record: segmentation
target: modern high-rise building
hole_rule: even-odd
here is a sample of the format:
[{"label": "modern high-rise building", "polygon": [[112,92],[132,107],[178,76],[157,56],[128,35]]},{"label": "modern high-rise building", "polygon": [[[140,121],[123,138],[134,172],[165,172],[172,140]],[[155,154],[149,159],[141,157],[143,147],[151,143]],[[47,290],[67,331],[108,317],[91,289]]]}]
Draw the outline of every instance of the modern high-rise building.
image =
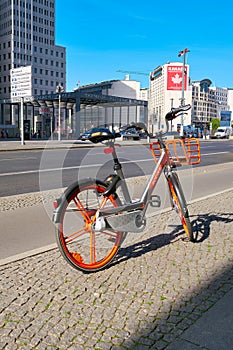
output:
[{"label": "modern high-rise building", "polygon": [[[165,114],[173,107],[181,106],[182,92],[184,93],[184,104],[190,104],[192,100],[192,89],[190,85],[189,74],[189,66],[187,63],[184,68],[181,62],[173,62],[157,67],[150,75],[150,88],[149,111],[149,118],[148,116],[150,131],[164,129],[165,127]],[[191,123],[191,111],[184,115],[183,125],[187,125]],[[176,118],[172,123],[173,130],[177,130],[179,124],[181,124],[181,118]],[[182,74],[184,69],[184,75]]]},{"label": "modern high-rise building", "polygon": [[0,99],[5,99],[23,96],[28,95],[42,95],[56,92],[56,87],[61,84],[65,91],[66,85],[66,51],[65,47],[55,45],[55,0],[0,0]]},{"label": "modern high-rise building", "polygon": [[231,111],[232,107],[230,101],[231,93],[230,89],[210,86],[212,83],[210,79],[203,79],[199,81],[192,81],[189,77],[189,65],[185,64],[184,76],[182,76],[183,70],[183,64],[178,62],[173,62],[157,67],[150,75],[150,89],[149,110],[149,114],[148,118],[149,122],[149,127],[153,130],[163,129],[165,124],[164,117],[171,107],[178,107],[181,103],[182,97],[184,92],[184,103],[192,106],[188,113],[183,116],[183,120],[180,118],[176,118],[172,123],[173,130],[178,130],[182,121],[184,126],[190,125],[198,127],[207,127],[213,118],[222,118],[225,112]]},{"label": "modern high-rise building", "polygon": [[212,87],[211,86],[212,83],[210,79],[204,79],[199,81],[192,81],[192,123],[196,125],[200,125],[204,123],[210,123],[212,118],[221,118],[221,113],[225,111],[230,111],[230,106],[228,102],[228,88]]}]

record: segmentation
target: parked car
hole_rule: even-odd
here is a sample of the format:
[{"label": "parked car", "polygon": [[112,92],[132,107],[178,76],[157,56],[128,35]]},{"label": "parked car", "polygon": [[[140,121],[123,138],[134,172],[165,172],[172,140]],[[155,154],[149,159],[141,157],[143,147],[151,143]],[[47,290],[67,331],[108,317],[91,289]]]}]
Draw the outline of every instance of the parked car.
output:
[{"label": "parked car", "polygon": [[91,134],[97,131],[107,131],[107,133],[109,129],[105,128],[95,128],[97,127],[93,128],[87,131],[80,134],[79,140],[84,141],[88,140],[90,138]]},{"label": "parked car", "polygon": [[225,138],[229,139],[230,135],[231,135],[232,129],[231,127],[219,127],[216,131],[214,135],[217,138]]},{"label": "parked car", "polygon": [[164,135],[164,139],[167,140],[178,139],[180,138],[180,134],[176,131],[171,131],[169,132],[168,132]]},{"label": "parked car", "polygon": [[134,129],[136,128],[130,128],[130,129],[122,131],[121,134],[123,140],[140,140],[140,134]]}]

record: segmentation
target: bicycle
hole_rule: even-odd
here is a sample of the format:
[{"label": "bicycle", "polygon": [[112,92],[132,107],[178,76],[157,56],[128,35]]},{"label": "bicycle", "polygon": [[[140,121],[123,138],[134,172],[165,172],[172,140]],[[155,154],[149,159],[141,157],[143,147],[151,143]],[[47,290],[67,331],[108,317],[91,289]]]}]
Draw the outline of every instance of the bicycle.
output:
[{"label": "bicycle", "polygon": [[[89,140],[94,143],[103,142],[106,146],[105,153],[111,154],[113,159],[113,167],[114,173],[107,176],[104,181],[92,178],[83,179],[72,184],[66,189],[62,196],[54,201],[53,220],[56,226],[56,239],[60,252],[67,262],[73,267],[84,272],[93,272],[104,268],[112,262],[128,232],[142,232],[146,226],[146,212],[149,205],[153,207],[159,206],[160,198],[152,193],[163,171],[168,184],[172,208],[179,214],[182,226],[190,242],[195,242],[186,201],[175,169],[180,159],[177,150],[178,143],[185,153],[186,160],[191,164],[196,164],[200,162],[200,148],[199,143],[196,139],[172,141],[165,142],[163,137],[169,128],[167,123],[186,111],[192,106],[188,105],[177,108],[172,108],[170,112],[166,114],[166,132],[161,131],[156,135],[157,141],[150,144],[150,148],[154,156],[156,165],[139,201],[132,201],[130,195],[123,172],[122,167],[117,155],[115,147],[115,139],[120,135],[107,129],[100,129],[91,134]],[[134,123],[133,126],[139,130],[143,129],[148,133],[144,123]],[[169,147],[172,143],[174,147],[175,161],[171,156],[171,151]],[[118,194],[121,189],[121,196]]]}]

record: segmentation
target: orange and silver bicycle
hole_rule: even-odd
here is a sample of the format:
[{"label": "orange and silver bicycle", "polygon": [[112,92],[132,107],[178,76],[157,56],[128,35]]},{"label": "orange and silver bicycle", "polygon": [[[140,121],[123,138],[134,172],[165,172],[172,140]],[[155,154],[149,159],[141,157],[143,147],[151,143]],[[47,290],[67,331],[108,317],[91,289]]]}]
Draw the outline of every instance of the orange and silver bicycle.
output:
[{"label": "orange and silver bicycle", "polygon": [[[179,215],[183,228],[189,240],[193,242],[194,238],[188,212],[187,205],[177,174],[175,170],[177,163],[183,161],[177,151],[183,148],[184,159],[190,164],[196,164],[200,162],[200,149],[199,142],[195,139],[176,140],[166,142],[163,138],[164,133],[160,132],[156,135],[158,140],[149,145],[155,160],[155,167],[139,201],[131,201],[129,190],[126,183],[121,164],[117,156],[115,146],[115,138],[120,136],[107,130],[99,129],[91,135],[90,140],[94,143],[103,142],[106,146],[105,152],[112,155],[114,173],[110,174],[104,181],[92,178],[83,179],[74,183],[67,188],[61,197],[54,202],[54,208],[53,220],[56,226],[56,235],[58,246],[63,256],[70,265],[79,270],[87,272],[97,271],[107,266],[116,255],[128,232],[142,232],[146,226],[146,212],[149,205],[154,206],[159,203],[159,197],[152,194],[160,176],[163,172],[167,181],[172,206]],[[168,131],[168,121],[172,120],[189,109],[190,105],[174,108],[165,116]],[[134,123],[135,128],[146,130],[146,126],[142,123]],[[121,195],[117,194],[120,190]]]}]

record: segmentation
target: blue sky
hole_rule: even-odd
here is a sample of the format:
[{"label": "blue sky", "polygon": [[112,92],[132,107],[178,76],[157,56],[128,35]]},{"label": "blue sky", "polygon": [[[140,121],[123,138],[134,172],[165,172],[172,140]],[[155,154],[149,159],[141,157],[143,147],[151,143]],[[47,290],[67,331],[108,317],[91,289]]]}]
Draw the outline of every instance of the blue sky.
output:
[{"label": "blue sky", "polygon": [[[169,0],[163,1],[149,0],[145,1],[129,0],[56,0],[56,44],[65,46],[67,51],[67,91],[72,91],[79,80],[81,85],[116,79],[124,79],[125,73],[118,73],[117,70],[134,71],[148,73],[158,66],[168,62],[183,61],[177,57],[179,51],[187,47],[190,51],[187,58],[190,69],[190,76],[192,80],[199,80],[205,78],[211,79],[213,86],[233,88],[233,28],[232,23],[233,3],[228,0],[221,2],[198,0],[191,2],[181,0],[177,2]],[[149,87],[148,77],[143,75],[131,75],[130,78],[141,81],[141,87]]]}]

